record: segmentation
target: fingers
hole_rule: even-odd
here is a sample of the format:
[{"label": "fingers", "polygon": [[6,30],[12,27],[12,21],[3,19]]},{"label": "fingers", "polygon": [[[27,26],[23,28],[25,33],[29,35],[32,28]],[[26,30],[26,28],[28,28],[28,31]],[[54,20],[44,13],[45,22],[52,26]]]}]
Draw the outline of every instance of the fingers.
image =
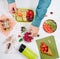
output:
[{"label": "fingers", "polygon": [[32,30],[31,25],[30,28],[29,27],[28,32],[30,32],[31,34]]},{"label": "fingers", "polygon": [[13,13],[13,8],[9,8],[9,11],[12,15]]},{"label": "fingers", "polygon": [[11,9],[10,7],[11,10],[10,11],[11,14],[15,13],[17,9],[16,8],[14,5]]},{"label": "fingers", "polygon": [[28,36],[34,37],[34,34],[32,32],[31,35]]},{"label": "fingers", "polygon": [[32,29],[30,29],[27,31],[31,33],[32,34],[28,36],[34,37],[37,36],[37,32],[36,34]]},{"label": "fingers", "polygon": [[16,8],[16,4],[14,3],[10,4],[9,3],[8,9],[9,7],[9,11],[11,14],[15,13],[17,9]]},{"label": "fingers", "polygon": [[37,36],[37,33],[35,33],[31,32],[31,35],[28,35],[33,37]]},{"label": "fingers", "polygon": [[31,35],[29,36],[35,37],[38,35],[35,33],[31,33]]},{"label": "fingers", "polygon": [[16,12],[16,8],[13,7],[11,11],[13,12],[11,13],[15,13]]},{"label": "fingers", "polygon": [[17,9],[16,10],[16,5],[14,5],[14,7],[12,9],[12,13],[15,13]]},{"label": "fingers", "polygon": [[32,34],[28,36],[31,36],[33,37],[34,36],[32,32],[32,29],[31,28],[27,31],[31,33]]}]

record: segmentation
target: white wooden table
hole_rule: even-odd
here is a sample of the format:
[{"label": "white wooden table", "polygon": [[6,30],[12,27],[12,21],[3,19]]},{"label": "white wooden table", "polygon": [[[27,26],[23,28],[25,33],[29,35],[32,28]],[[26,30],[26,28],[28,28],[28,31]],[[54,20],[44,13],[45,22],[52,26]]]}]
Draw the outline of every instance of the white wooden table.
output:
[{"label": "white wooden table", "polygon": [[[49,8],[47,13],[48,17],[45,17],[42,21],[41,23],[39,32],[40,36],[39,38],[48,37],[46,36],[54,35],[56,42],[59,54],[60,57],[60,6],[59,8],[60,4],[60,0],[52,0],[52,2]],[[17,49],[21,43],[24,43],[26,45],[38,55],[38,59],[40,59],[40,57],[36,43],[35,39],[36,41],[38,38],[37,37],[30,43],[25,43],[24,41],[20,43],[16,42],[17,43],[13,44],[12,49],[8,52],[10,53],[6,54],[4,53],[5,49],[5,45],[2,44],[2,42],[8,37],[5,37],[1,32],[0,35],[0,59],[26,59],[26,57],[25,57],[15,49],[13,48],[14,44]],[[55,20],[58,26],[57,25],[57,29],[54,33],[50,34],[46,33],[43,29],[42,27],[43,23],[46,19],[51,19]],[[16,0],[17,7],[20,8],[29,8],[36,9],[37,3],[38,5],[38,0],[34,1],[36,0],[17,0],[19,1]],[[2,14],[6,14],[8,16],[12,17],[11,14],[9,14],[7,6],[7,4],[6,0],[0,0],[0,17]],[[12,33],[18,42],[18,38],[17,35],[21,33],[20,31],[20,27],[23,26],[25,26],[29,23],[24,24],[26,23],[22,24],[24,23],[16,23],[15,27],[14,28],[10,33],[9,35],[12,35]],[[53,15],[50,15],[50,11],[53,11]],[[27,30],[28,29],[30,24],[27,26]],[[27,4],[27,2],[28,2],[28,3]]]}]

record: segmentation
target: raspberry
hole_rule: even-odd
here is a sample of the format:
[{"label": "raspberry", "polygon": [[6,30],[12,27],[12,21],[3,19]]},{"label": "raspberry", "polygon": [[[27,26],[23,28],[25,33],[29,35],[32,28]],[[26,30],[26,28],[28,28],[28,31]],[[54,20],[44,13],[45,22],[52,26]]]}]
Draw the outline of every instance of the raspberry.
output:
[{"label": "raspberry", "polygon": [[31,42],[33,38],[30,36],[29,36],[31,33],[26,32],[23,37],[23,39],[27,42]]}]

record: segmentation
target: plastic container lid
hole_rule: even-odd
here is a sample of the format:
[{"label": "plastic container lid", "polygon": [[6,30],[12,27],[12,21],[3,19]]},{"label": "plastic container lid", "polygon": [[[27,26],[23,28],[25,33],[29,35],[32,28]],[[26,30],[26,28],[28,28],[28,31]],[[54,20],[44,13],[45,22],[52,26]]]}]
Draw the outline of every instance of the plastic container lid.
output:
[{"label": "plastic container lid", "polygon": [[20,49],[19,47],[19,52],[21,52],[22,53],[26,47],[24,44],[21,44]]}]

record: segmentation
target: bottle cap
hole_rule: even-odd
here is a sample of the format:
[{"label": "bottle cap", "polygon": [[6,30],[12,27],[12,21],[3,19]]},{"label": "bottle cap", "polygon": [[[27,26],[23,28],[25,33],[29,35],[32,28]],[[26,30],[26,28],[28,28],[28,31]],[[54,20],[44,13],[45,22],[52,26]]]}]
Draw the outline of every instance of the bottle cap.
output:
[{"label": "bottle cap", "polygon": [[22,53],[26,47],[24,44],[21,44],[20,49],[19,47],[19,52],[21,52]]}]

